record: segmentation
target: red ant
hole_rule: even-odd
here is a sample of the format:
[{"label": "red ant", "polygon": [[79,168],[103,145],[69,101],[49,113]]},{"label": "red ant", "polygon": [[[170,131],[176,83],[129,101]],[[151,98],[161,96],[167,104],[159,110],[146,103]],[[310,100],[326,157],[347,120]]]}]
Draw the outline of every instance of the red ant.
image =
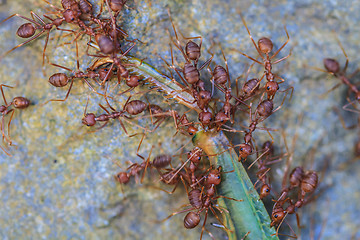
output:
[{"label": "red ant", "polygon": [[[353,73],[349,76],[346,76],[346,71],[348,66],[349,60],[347,55],[339,39],[337,39],[338,42],[343,53],[346,58],[346,62],[344,68],[340,70],[340,66],[338,61],[334,59],[330,58],[326,58],[323,60],[325,69],[327,73],[329,73],[333,75],[337,78],[344,84],[348,86],[348,88],[349,92],[353,92],[355,95],[355,100],[351,101],[348,96],[347,98],[348,102],[347,104],[343,106],[343,109],[351,112],[360,113],[360,110],[358,109],[353,105],[356,100],[359,104],[360,102],[360,92],[356,85],[351,83],[350,80],[352,78],[359,72],[359,68]],[[355,107],[355,110],[353,109],[348,108],[349,104]],[[334,89],[340,85],[341,84],[337,84],[337,85],[330,90],[330,91]],[[324,70],[316,68],[317,70],[324,71]]]},{"label": "red ant", "polygon": [[[5,97],[3,90],[3,87],[13,88],[13,87],[6,85],[2,84],[1,83],[0,88],[4,102],[4,103],[5,104],[0,106],[0,112],[2,116],[1,123],[1,129],[3,140],[4,141],[5,140],[9,145],[13,145],[10,136],[10,126],[14,113],[14,109],[9,109],[10,106],[13,106],[18,109],[22,109],[26,108],[30,105],[30,101],[26,98],[22,97],[16,97],[8,104]],[[8,133],[6,137],[5,130],[5,116],[9,114],[11,113],[10,119],[8,123]],[[13,155],[9,154],[0,144],[0,148],[9,156]]]},{"label": "red ant", "polygon": [[223,225],[226,230],[230,230],[226,228],[222,221],[220,220],[215,211],[215,208],[221,212],[220,207],[213,204],[213,200],[220,198],[224,198],[236,201],[243,201],[223,196],[215,196],[215,186],[219,185],[221,181],[221,176],[220,178],[221,170],[221,166],[214,170],[211,166],[205,176],[198,180],[199,183],[204,181],[203,190],[194,189],[188,193],[189,201],[192,207],[178,212],[173,213],[163,220],[160,222],[162,222],[177,214],[185,212],[189,212],[184,219],[184,224],[185,228],[191,229],[196,227],[200,222],[200,213],[205,211],[205,217],[203,223],[200,239],[202,239],[202,236],[205,229],[205,225],[209,209],[214,215],[219,222]]},{"label": "red ant", "polygon": [[[22,38],[30,38],[22,43],[14,47],[1,56],[0,60],[8,54],[14,50],[32,41],[40,36],[45,32],[47,32],[43,53],[43,66],[45,62],[45,53],[49,37],[50,32],[55,25],[56,30],[67,31],[73,33],[72,30],[63,29],[58,27],[64,22],[71,23],[77,20],[81,13],[79,13],[70,8],[62,12],[62,17],[57,18],[53,19],[46,15],[42,15],[46,18],[52,22],[46,24],[42,18],[32,11],[30,12],[32,19],[26,17],[18,14],[14,14],[3,20],[0,24],[6,21],[15,16],[17,16],[26,20],[30,22],[28,23],[22,24],[18,29],[16,34]],[[35,34],[37,29],[42,29],[39,33]],[[39,22],[35,21],[36,18]],[[48,3],[46,0],[43,1]]]},{"label": "red ant", "polygon": [[[108,104],[110,108],[113,112],[111,113],[103,106],[100,103],[99,105],[105,112],[106,110],[106,114],[102,114],[98,116],[97,116],[93,113],[86,113],[87,107],[87,103],[84,112],[84,116],[82,120],[82,124],[89,126],[93,126],[95,125],[97,121],[101,121],[106,122],[99,128],[102,128],[107,124],[110,119],[118,119],[126,135],[129,136],[125,127],[121,119],[122,117],[124,121],[130,122],[125,118],[130,119],[132,118],[124,114],[127,113],[131,115],[137,115],[141,113],[145,110],[147,105],[143,102],[139,100],[135,100],[129,101],[131,97],[131,95],[127,100],[121,111],[116,111],[108,102]],[[135,125],[147,131],[148,130],[136,124]],[[130,135],[133,136],[135,135]]]},{"label": "red ant", "polygon": [[76,59],[77,57],[76,63],[77,71],[73,71],[70,69],[66,67],[57,64],[51,63],[50,64],[56,67],[58,67],[66,70],[70,72],[72,72],[73,76],[69,76],[64,73],[56,73],[51,76],[50,75],[49,82],[50,84],[56,87],[62,87],[66,86],[71,80],[69,88],[64,99],[52,99],[47,101],[42,105],[44,105],[51,101],[66,101],[69,95],[73,85],[74,79],[79,78],[80,78],[89,86],[92,91],[98,94],[103,96],[103,95],[97,92],[91,85],[86,78],[91,78],[93,79],[98,78],[101,80],[107,76],[109,75],[109,71],[111,71],[106,68],[102,68],[97,72],[90,70],[86,71],[85,73],[79,70],[79,65],[78,46],[76,41]]},{"label": "red ant", "polygon": [[[269,38],[263,37],[258,40],[258,44],[257,45],[251,35],[244,18],[240,13],[241,18],[246,28],[250,38],[252,42],[260,56],[263,60],[263,63],[250,56],[235,49],[234,50],[257,63],[264,66],[265,71],[259,82],[260,83],[264,76],[266,76],[267,82],[265,86],[265,90],[268,96],[268,100],[272,100],[279,89],[279,84],[283,83],[285,80],[272,72],[272,66],[288,58],[291,54],[291,52],[286,56],[273,62],[270,61],[278,55],[281,50],[286,46],[290,39],[286,27],[284,27],[287,36],[287,40],[270,58],[269,54],[273,49],[273,43]],[[285,90],[281,91],[284,92],[292,89],[293,92],[293,87],[290,87]],[[278,82],[275,81],[276,78],[281,80]]]},{"label": "red ant", "polygon": [[[258,179],[255,183],[254,186],[260,181],[262,185],[260,189],[260,199],[262,199],[266,197],[270,194],[271,188],[267,174],[268,173],[270,169],[268,166],[269,165],[276,163],[281,161],[283,155],[277,156],[273,156],[274,154],[274,147],[272,142],[271,141],[267,141],[263,144],[262,148],[262,152],[264,152],[247,168],[249,169],[251,168],[253,164],[257,163],[258,167],[258,171],[257,171],[256,175]],[[265,157],[265,159],[261,158]]]}]

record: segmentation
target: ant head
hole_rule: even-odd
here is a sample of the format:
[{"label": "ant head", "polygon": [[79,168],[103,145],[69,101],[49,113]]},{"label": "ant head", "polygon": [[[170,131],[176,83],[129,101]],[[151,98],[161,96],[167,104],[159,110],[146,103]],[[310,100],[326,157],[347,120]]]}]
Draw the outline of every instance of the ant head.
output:
[{"label": "ant head", "polygon": [[30,100],[26,98],[22,97],[15,97],[12,102],[12,103],[15,108],[22,109],[27,108],[30,104]]},{"label": "ant head", "polygon": [[86,114],[84,118],[82,119],[82,123],[87,126],[94,126],[96,123],[95,114],[91,113],[87,113],[89,114]]},{"label": "ant head", "polygon": [[274,81],[268,81],[265,86],[265,89],[268,95],[269,96],[273,97],[276,93],[278,91],[279,87],[278,83]]},{"label": "ant head", "polygon": [[194,136],[197,132],[199,130],[195,127],[191,125],[191,126],[188,127],[187,131],[190,136]]},{"label": "ant head", "polygon": [[263,37],[258,40],[258,44],[259,48],[262,53],[267,54],[271,52],[273,48],[273,44],[271,40],[269,38]]},{"label": "ant head", "polygon": [[338,73],[340,71],[340,67],[338,62],[334,59],[326,58],[323,60],[324,66],[328,72],[333,73]]},{"label": "ant head", "polygon": [[63,14],[63,16],[65,20],[67,23],[71,23],[77,19],[76,15],[75,15],[73,10],[69,9],[67,9]]},{"label": "ant head", "polygon": [[201,159],[202,151],[203,150],[198,147],[195,147],[193,150],[188,153],[188,158],[191,162],[195,163],[199,163]]},{"label": "ant head", "polygon": [[207,108],[209,101],[210,103],[211,97],[212,97],[210,92],[205,90],[199,92],[199,96],[197,103],[200,109],[202,109]]},{"label": "ant head", "polygon": [[203,111],[204,112],[199,113],[199,120],[202,124],[207,125],[209,125],[211,122],[212,121],[212,117],[213,117],[211,112],[207,112]]},{"label": "ant head", "polygon": [[240,143],[239,150],[239,159],[244,158],[242,159],[246,159],[252,152],[252,148],[249,144],[245,143],[241,144]]},{"label": "ant head", "polygon": [[199,59],[201,55],[200,48],[196,43],[192,41],[188,41],[185,48],[186,54],[188,58],[194,61],[198,60]]},{"label": "ant head", "polygon": [[115,180],[122,184],[124,184],[128,183],[130,179],[127,173],[125,172],[122,172],[118,173],[118,174],[114,176]]},{"label": "ant head", "polygon": [[223,112],[218,112],[215,117],[215,121],[218,126],[221,126],[226,123],[229,119],[227,115]]},{"label": "ant head", "polygon": [[101,79],[103,82],[108,75],[108,79],[111,78],[112,74],[112,72],[109,73],[109,69],[107,68],[100,68],[98,71],[100,81]]},{"label": "ant head", "polygon": [[6,111],[7,109],[7,107],[3,105],[1,105],[0,108],[0,113],[2,113]]},{"label": "ant head", "polygon": [[210,171],[206,179],[206,185],[219,185],[221,182],[221,177],[220,175],[221,167],[217,168],[219,169],[214,169]]},{"label": "ant head", "polygon": [[261,187],[260,192],[260,199],[262,199],[270,194],[270,190],[271,190],[270,186],[267,184],[265,184]]},{"label": "ant head", "polygon": [[272,218],[271,225],[269,226],[273,227],[272,226],[280,224],[282,220],[283,220],[286,215],[286,214],[282,207],[281,207],[274,209],[271,217],[271,220]]},{"label": "ant head", "polygon": [[126,79],[126,84],[130,87],[137,87],[140,83],[139,84],[140,77],[138,76],[130,76],[130,78]]}]

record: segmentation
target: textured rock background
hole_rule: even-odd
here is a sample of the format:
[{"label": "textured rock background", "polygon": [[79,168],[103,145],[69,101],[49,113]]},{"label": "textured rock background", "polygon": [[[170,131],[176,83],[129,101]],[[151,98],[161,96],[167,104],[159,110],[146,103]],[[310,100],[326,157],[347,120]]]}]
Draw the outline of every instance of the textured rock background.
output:
[{"label": "textured rock background", "polygon": [[[20,94],[29,98],[35,103],[28,109],[16,112],[12,125],[12,137],[18,148],[12,148],[12,159],[0,152],[0,234],[3,239],[33,238],[68,239],[164,239],[170,237],[174,239],[198,239],[201,229],[185,230],[182,224],[182,216],[177,216],[162,224],[156,224],[153,219],[162,219],[186,202],[183,192],[179,191],[172,196],[149,187],[150,183],[139,186],[134,184],[124,187],[126,199],[112,177],[120,169],[111,160],[116,160],[125,166],[126,161],[138,161],[135,154],[139,137],[127,138],[116,121],[95,134],[80,124],[89,91],[80,81],[76,82],[69,98],[65,103],[50,103],[44,106],[39,105],[50,98],[62,98],[66,90],[56,89],[47,83],[48,76],[60,70],[49,66],[43,75],[41,67],[41,54],[45,37],[12,53],[0,63],[0,83],[17,86],[10,90],[6,89],[7,101]],[[147,57],[146,61],[162,69],[163,63],[156,54],[170,59],[166,27],[171,29],[166,9],[170,7],[175,24],[187,36],[202,36],[204,49],[211,47],[210,39],[220,43],[226,54],[232,78],[238,77],[251,62],[230,48],[236,48],[252,56],[258,55],[236,10],[241,10],[255,40],[263,36],[268,36],[273,40],[276,50],[287,39],[283,27],[287,27],[291,41],[279,56],[285,56],[292,49],[292,56],[283,63],[277,65],[273,70],[287,80],[282,89],[289,85],[294,86],[295,90],[292,101],[285,104],[283,108],[267,121],[267,126],[274,128],[285,126],[288,143],[293,138],[296,128],[299,133],[294,155],[296,163],[310,166],[311,148],[315,145],[314,168],[321,171],[326,162],[330,164],[321,185],[324,190],[314,203],[300,210],[303,239],[309,239],[311,229],[318,235],[325,220],[322,239],[360,239],[359,225],[359,161],[347,164],[353,157],[353,146],[359,135],[359,130],[345,130],[333,110],[334,106],[341,108],[345,103],[346,87],[341,87],[322,98],[318,97],[339,82],[335,79],[306,66],[323,67],[322,61],[324,57],[334,57],[343,65],[345,60],[332,29],[340,39],[350,59],[349,73],[358,67],[359,37],[360,31],[359,20],[360,2],[354,1],[230,1],[159,1],[129,2],[130,8],[124,11],[124,26],[130,35],[147,43],[137,48],[136,56]],[[152,154],[174,151],[189,140],[183,137],[171,138],[172,126],[170,122],[145,140],[140,153],[146,157],[152,145],[156,146]],[[15,12],[30,17],[29,9],[41,14],[45,3],[41,1],[0,1],[0,20]],[[55,39],[48,47],[47,53],[51,62],[75,68],[75,51],[68,45],[60,47]],[[23,21],[17,17],[0,25],[0,48],[2,53],[22,41],[15,36],[16,29]],[[99,98],[91,94],[89,111],[101,113],[98,106]],[[348,125],[356,123],[356,114],[341,111]],[[284,152],[282,135],[274,131],[275,141]],[[223,65],[223,59],[216,48],[215,62]],[[302,124],[298,120],[300,113],[304,114]],[[296,226],[295,217],[291,215],[292,226]],[[281,179],[282,168],[278,167],[277,172]],[[259,76],[261,70],[255,68],[257,74],[249,77]],[[211,232],[218,232],[209,225]],[[82,62],[86,63],[87,58],[83,57]]]}]

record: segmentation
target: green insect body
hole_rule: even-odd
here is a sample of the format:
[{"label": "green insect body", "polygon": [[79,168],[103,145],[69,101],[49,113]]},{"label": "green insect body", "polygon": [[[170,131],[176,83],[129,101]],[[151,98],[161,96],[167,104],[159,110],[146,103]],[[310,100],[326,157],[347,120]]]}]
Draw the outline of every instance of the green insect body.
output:
[{"label": "green insect body", "polygon": [[[218,203],[224,208],[228,210],[228,214],[224,212],[224,223],[232,231],[228,231],[229,239],[241,239],[246,236],[245,240],[250,240],[269,239],[274,240],[278,239],[275,229],[270,227],[270,218],[258,194],[248,176],[246,171],[242,165],[236,162],[238,157],[228,140],[222,131],[199,131],[193,138],[193,144],[203,149],[205,153],[209,156],[210,163],[216,166],[221,166],[224,172],[229,172],[222,175],[222,181],[220,185],[217,189],[219,195],[244,201],[236,201],[224,198],[219,198]],[[181,85],[174,80],[159,72],[153,67],[137,58],[127,56],[123,58],[123,63],[127,65],[130,72],[142,77],[144,82],[156,87],[160,91],[164,93],[165,97],[171,98],[184,105],[199,112],[200,111],[192,95]],[[102,64],[112,62],[108,57],[107,59],[101,59],[98,65]]]},{"label": "green insect body", "polygon": [[201,148],[209,157],[210,163],[216,166],[221,166],[223,171],[228,173],[222,174],[222,181],[219,187],[217,188],[218,194],[243,201],[241,202],[223,198],[218,199],[219,205],[230,211],[224,217],[227,226],[234,226],[234,232],[228,231],[229,239],[241,239],[247,234],[245,239],[249,240],[270,239],[278,239],[274,228],[270,228],[270,219],[265,207],[242,165],[237,163],[238,156],[231,146],[227,138],[222,131],[199,131],[193,138],[193,144]]}]

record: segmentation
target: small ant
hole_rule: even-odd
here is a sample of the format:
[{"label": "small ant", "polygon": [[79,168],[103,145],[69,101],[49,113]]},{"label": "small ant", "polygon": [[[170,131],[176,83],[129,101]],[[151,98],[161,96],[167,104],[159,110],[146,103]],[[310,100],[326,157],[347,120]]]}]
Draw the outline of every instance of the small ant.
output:
[{"label": "small ant", "polygon": [[[330,58],[325,58],[323,61],[326,72],[331,74],[337,78],[344,84],[349,87],[348,88],[349,92],[353,92],[355,95],[355,100],[351,101],[348,96],[347,98],[348,102],[347,104],[343,106],[343,109],[351,112],[360,113],[360,110],[355,107],[355,111],[354,109],[349,109],[348,107],[349,105],[353,105],[357,101],[360,105],[360,92],[356,85],[351,83],[350,79],[356,75],[359,71],[359,69],[358,68],[355,72],[348,76],[346,75],[346,71],[348,66],[349,60],[344,48],[338,38],[337,40],[343,53],[346,58],[346,62],[344,68],[340,70],[340,65],[338,61],[334,59]],[[341,84],[338,84],[330,90],[330,91],[334,89],[340,85]],[[318,70],[323,71],[323,70],[315,68]]]},{"label": "small ant", "polygon": [[[3,90],[3,87],[12,88],[14,87],[12,87],[1,83],[0,87],[1,93],[5,104],[0,106],[0,112],[2,116],[0,126],[3,139],[4,140],[10,145],[12,145],[12,142],[10,136],[10,126],[14,113],[14,109],[9,109],[10,105],[18,109],[23,109],[27,108],[30,104],[30,100],[26,98],[20,96],[18,97],[14,97],[12,101],[8,104],[5,97]],[[10,119],[8,123],[8,133],[6,137],[5,130],[5,116],[9,114],[11,113]],[[9,156],[13,155],[9,154],[0,144],[0,148]]]}]

